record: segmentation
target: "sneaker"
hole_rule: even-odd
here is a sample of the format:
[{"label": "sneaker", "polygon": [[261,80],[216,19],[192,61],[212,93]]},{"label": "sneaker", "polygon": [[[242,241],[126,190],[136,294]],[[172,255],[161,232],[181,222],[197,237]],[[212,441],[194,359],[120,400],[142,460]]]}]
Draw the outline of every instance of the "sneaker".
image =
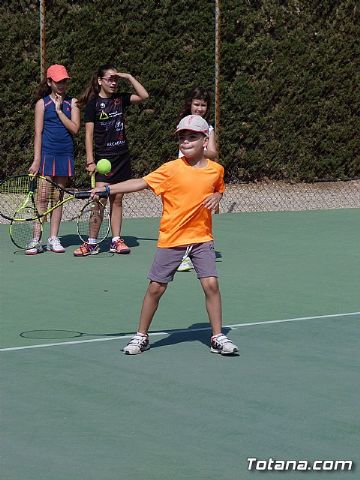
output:
[{"label": "sneaker", "polygon": [[149,338],[147,334],[145,335],[137,333],[130,341],[122,350],[125,354],[130,355],[134,355],[139,354],[146,350],[150,349]]},{"label": "sneaker", "polygon": [[51,237],[48,239],[47,246],[47,250],[51,251],[55,253],[64,253],[65,251],[64,247],[61,244],[59,238],[55,236],[56,237]]},{"label": "sneaker", "polygon": [[219,335],[211,337],[211,352],[214,353],[218,353],[222,355],[233,355],[238,353],[239,351],[237,346],[229,339],[224,335],[223,334],[219,334]]},{"label": "sneaker", "polygon": [[190,271],[190,270],[194,268],[192,262],[189,257],[185,257],[177,269],[177,271],[182,272]]},{"label": "sneaker", "polygon": [[39,241],[35,239],[31,240],[26,249],[25,252],[26,255],[35,255],[43,252],[43,248]]},{"label": "sneaker", "polygon": [[74,256],[78,257],[82,256],[95,255],[99,253],[99,248],[97,244],[90,244],[85,242],[78,248],[73,252]]},{"label": "sneaker", "polygon": [[130,249],[125,243],[123,239],[119,238],[114,241],[112,241],[110,247],[109,251],[112,253],[124,254],[128,254],[130,253]]}]

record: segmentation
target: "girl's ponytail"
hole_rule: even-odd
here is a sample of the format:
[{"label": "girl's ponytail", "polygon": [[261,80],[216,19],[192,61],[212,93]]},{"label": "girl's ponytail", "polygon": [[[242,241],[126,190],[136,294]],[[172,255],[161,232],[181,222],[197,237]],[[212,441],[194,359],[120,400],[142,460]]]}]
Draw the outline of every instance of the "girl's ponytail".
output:
[{"label": "girl's ponytail", "polygon": [[90,83],[78,100],[77,104],[79,108],[80,108],[87,104],[89,100],[97,96],[100,90],[100,87],[98,83],[98,76],[96,71],[93,75]]},{"label": "girl's ponytail", "polygon": [[51,93],[51,89],[47,82],[47,80],[45,77],[38,86],[35,92],[34,99],[34,103],[43,98]]},{"label": "girl's ponytail", "polygon": [[112,64],[107,64],[100,66],[98,70],[92,75],[91,82],[80,97],[77,103],[78,107],[80,108],[87,104],[90,100],[96,97],[99,93],[101,88],[98,82],[98,78],[102,78],[107,70],[113,70],[117,71],[117,68]]}]

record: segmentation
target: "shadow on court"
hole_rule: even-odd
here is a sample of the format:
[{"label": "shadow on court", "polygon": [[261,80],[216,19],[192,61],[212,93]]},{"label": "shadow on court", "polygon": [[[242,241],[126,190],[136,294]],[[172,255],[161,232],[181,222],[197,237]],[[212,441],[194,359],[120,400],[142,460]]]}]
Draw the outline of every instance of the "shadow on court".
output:
[{"label": "shadow on court", "polygon": [[[151,348],[157,348],[182,343],[195,342],[199,342],[209,347],[209,340],[211,335],[210,331],[210,327],[208,323],[194,323],[186,330],[182,329],[178,329],[170,331],[151,331],[149,335],[164,334],[164,338],[151,342]],[[114,337],[124,337],[129,338],[134,332],[93,333],[59,329],[50,329],[48,330],[36,330],[24,331],[19,334],[20,337],[28,339],[47,340],[56,340],[86,337],[105,337],[109,338]],[[226,336],[231,329],[227,327],[221,329]]]},{"label": "shadow on court", "polygon": [[106,333],[92,333],[77,331],[61,329],[50,329],[48,330],[36,330],[24,331],[19,334],[20,337],[28,339],[41,340],[56,340],[69,339],[83,337],[110,337],[120,337],[127,336],[132,334],[132,332]]},{"label": "shadow on court", "polygon": [[[77,246],[81,244],[78,235],[74,234],[66,234],[61,236],[61,242],[65,248],[73,246]],[[143,238],[132,236],[123,236],[125,243],[131,248],[139,246],[139,240],[141,241],[143,240],[156,241],[156,238]],[[110,235],[101,245],[108,247],[111,241]]]},{"label": "shadow on court", "polygon": [[[189,326],[188,331],[182,330],[176,330],[172,332],[167,332],[169,333],[166,337],[154,342],[151,342],[151,349],[156,348],[188,342],[199,342],[203,344],[208,347],[210,341],[211,331],[208,323],[196,323]],[[230,331],[230,328],[223,328],[222,330],[225,335]]]}]

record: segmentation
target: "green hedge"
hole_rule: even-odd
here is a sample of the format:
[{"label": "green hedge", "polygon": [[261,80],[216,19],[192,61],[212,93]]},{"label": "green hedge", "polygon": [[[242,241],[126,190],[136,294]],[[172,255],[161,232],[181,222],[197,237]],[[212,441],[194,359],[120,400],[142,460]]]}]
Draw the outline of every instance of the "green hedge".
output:
[{"label": "green hedge", "polygon": [[[324,0],[317,2],[294,0],[222,0],[221,5],[221,48],[220,117],[218,127],[221,161],[226,166],[227,181],[260,180],[266,178],[295,180],[346,179],[360,176],[359,143],[359,121],[360,23],[358,3],[354,0]],[[63,63],[68,67],[72,77],[69,93],[78,97],[100,64],[111,61],[140,80],[149,91],[151,97],[145,104],[128,109],[127,125],[135,176],[142,175],[176,155],[177,149],[173,134],[185,91],[192,86],[198,84],[214,89],[214,1],[162,0],[82,1],[46,0],[46,64]],[[39,2],[35,0],[5,1],[0,6],[2,100],[0,125],[1,139],[0,177],[26,171],[32,160],[33,124],[33,93],[39,80]],[[76,171],[79,186],[87,181],[84,172],[84,128],[76,139],[77,160]]]}]

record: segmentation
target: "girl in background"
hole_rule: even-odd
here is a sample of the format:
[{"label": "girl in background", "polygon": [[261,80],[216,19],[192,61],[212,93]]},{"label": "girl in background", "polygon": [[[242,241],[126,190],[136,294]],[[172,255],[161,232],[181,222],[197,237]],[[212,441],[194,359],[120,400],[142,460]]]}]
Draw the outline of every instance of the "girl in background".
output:
[{"label": "girl in background", "polygon": [[[36,93],[35,118],[34,159],[28,173],[47,176],[61,187],[65,188],[69,177],[74,176],[74,151],[73,136],[78,133],[80,125],[80,114],[76,99],[66,95],[67,82],[70,78],[66,69],[63,65],[56,64],[49,67],[46,74],[46,79],[41,82]],[[47,243],[47,249],[56,253],[64,253],[64,249],[60,242],[58,235],[62,214],[62,205],[52,212],[50,226],[50,236]],[[28,255],[34,255],[43,251],[42,247],[36,234],[36,223],[34,229],[34,237],[25,252]],[[38,193],[38,209],[45,211],[49,197],[49,192],[45,190]]]},{"label": "girl in background", "polygon": [[[189,115],[198,115],[204,118],[209,123],[211,101],[211,95],[209,91],[202,87],[199,86],[192,89],[186,96],[183,108],[179,116],[179,120]],[[206,158],[216,161],[218,156],[216,145],[216,141],[214,128],[209,124],[209,135],[208,144],[204,152]],[[189,257],[186,254],[178,268],[178,271],[183,272],[189,271],[194,267]],[[177,156],[181,157],[183,155],[180,150]],[[218,214],[218,208],[216,212]]]},{"label": "girl in background", "polygon": [[[183,108],[179,116],[179,120],[189,115],[199,115],[207,121],[209,125],[209,138],[208,145],[205,151],[205,156],[210,159],[217,161],[218,152],[217,152],[215,134],[214,128],[209,123],[211,100],[211,95],[209,91],[202,87],[195,87],[186,96]],[[179,157],[183,155],[179,150]]]},{"label": "girl in background", "polygon": [[[86,169],[90,175],[96,171],[96,164],[100,159],[105,158],[111,162],[112,169],[110,173],[106,175],[95,173],[96,186],[100,187],[114,184],[131,178],[131,169],[129,152],[125,129],[125,110],[129,105],[141,103],[148,98],[148,94],[144,87],[130,74],[119,72],[113,64],[107,64],[100,67],[93,75],[90,84],[78,102],[79,107],[85,106],[85,135],[86,157]],[[110,211],[112,238],[110,252],[121,254],[130,254],[130,249],[120,237],[122,221],[122,204],[123,194],[119,193],[110,195]],[[74,251],[74,256],[85,256],[97,254],[99,250],[95,239],[89,238],[87,242]],[[131,85],[134,91],[133,93],[117,93],[119,80],[125,80]]]}]

